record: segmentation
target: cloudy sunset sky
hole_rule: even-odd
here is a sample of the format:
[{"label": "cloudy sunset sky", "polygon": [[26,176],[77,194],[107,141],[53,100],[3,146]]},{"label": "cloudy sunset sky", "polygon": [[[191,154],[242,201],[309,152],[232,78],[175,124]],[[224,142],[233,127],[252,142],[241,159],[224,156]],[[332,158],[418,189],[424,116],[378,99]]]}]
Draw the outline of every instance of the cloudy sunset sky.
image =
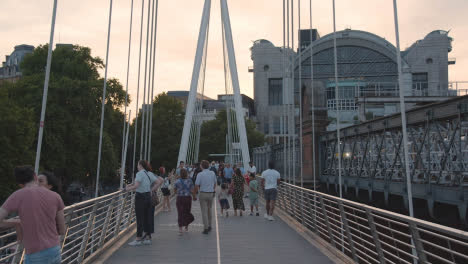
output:
[{"label": "cloudy sunset sky", "polygon": [[[156,93],[171,90],[189,90],[194,57],[204,0],[159,0],[156,64]],[[468,0],[399,0],[400,36],[402,50],[435,29],[451,30],[449,35],[454,38],[453,50],[448,56],[456,58],[456,65],[449,66],[449,81],[468,81],[467,71],[468,63],[468,24],[466,18],[468,7]],[[282,0],[228,0],[241,88],[242,93],[253,96],[253,75],[246,70],[252,64],[249,48],[256,39],[268,39],[278,46],[282,45]],[[109,0],[91,0],[69,1],[59,0],[56,26],[55,43],[68,43],[91,47],[93,55],[104,59],[105,54],[109,8]],[[12,52],[15,45],[23,44],[38,45],[47,43],[49,39],[53,0],[2,0],[0,4],[0,51],[1,61]],[[337,30],[348,28],[369,31],[395,43],[392,0],[336,0],[337,16]],[[114,0],[108,76],[117,78],[125,85],[131,0]],[[205,92],[207,96],[214,97],[224,91],[224,85],[220,9],[219,1],[213,0],[212,4]],[[138,50],[140,28],[141,0],[134,0],[134,12],[129,92],[133,100],[136,95]],[[332,0],[313,0],[312,4],[313,14],[313,27],[317,29],[322,36],[332,32]],[[309,0],[301,1],[301,28],[309,28]],[[295,21],[296,31],[298,22],[296,13]],[[297,13],[297,0],[295,0],[295,8]]]}]

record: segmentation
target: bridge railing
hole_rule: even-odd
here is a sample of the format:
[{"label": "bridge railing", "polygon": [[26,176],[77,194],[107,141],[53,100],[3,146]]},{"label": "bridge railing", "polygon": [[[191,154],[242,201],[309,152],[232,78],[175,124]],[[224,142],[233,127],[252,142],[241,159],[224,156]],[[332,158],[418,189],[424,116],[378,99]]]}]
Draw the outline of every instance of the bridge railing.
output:
[{"label": "bridge railing", "polygon": [[277,204],[282,210],[310,230],[358,263],[468,263],[468,232],[447,227],[399,214],[365,205],[289,184],[283,182],[279,188]]},{"label": "bridge railing", "polygon": [[[108,243],[113,243],[119,236],[123,232],[127,231],[132,225],[136,221],[134,211],[134,193],[118,191],[113,193],[66,207],[64,210],[66,225],[66,233],[63,237],[61,242],[62,252],[62,263],[76,264],[86,262],[95,253],[102,248]],[[16,232],[13,230],[0,234],[0,264],[7,263],[12,264],[23,263],[24,257],[24,251],[22,245],[16,241]],[[158,189],[158,194],[160,201],[159,207],[162,204],[162,192]]]}]

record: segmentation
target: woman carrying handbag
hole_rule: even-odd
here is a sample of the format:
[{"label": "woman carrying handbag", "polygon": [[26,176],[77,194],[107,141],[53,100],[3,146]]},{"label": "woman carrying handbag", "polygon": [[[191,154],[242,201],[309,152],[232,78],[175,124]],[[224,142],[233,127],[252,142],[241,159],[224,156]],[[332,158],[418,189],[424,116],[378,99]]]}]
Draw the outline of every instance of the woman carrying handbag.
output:
[{"label": "woman carrying handbag", "polygon": [[131,191],[135,190],[135,210],[137,226],[137,232],[136,239],[128,244],[131,246],[139,246],[143,244],[147,245],[151,244],[151,235],[154,231],[154,203],[157,202],[157,190],[161,185],[163,181],[162,179],[155,176],[152,172],[148,162],[141,159],[138,163],[138,172],[136,175],[134,183],[129,185],[124,188],[124,191]]}]

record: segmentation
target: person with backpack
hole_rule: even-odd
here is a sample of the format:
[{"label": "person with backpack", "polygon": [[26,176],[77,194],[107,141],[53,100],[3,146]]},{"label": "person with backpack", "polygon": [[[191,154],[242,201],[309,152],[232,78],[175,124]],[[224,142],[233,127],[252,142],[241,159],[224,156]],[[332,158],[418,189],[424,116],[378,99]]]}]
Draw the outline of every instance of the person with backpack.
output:
[{"label": "person with backpack", "polygon": [[163,179],[163,183],[161,187],[161,189],[163,196],[163,210],[166,211],[171,212],[170,197],[171,193],[169,188],[171,183],[169,178],[167,174],[165,172],[165,167],[161,166],[159,169],[160,175]]},{"label": "person with backpack", "polygon": [[194,217],[191,211],[192,200],[196,202],[196,195],[194,185],[191,179],[188,178],[188,172],[184,169],[180,169],[180,178],[176,181],[174,186],[175,188],[175,192],[177,195],[176,204],[178,215],[179,236],[183,234],[183,228],[187,233],[189,224],[194,221]]},{"label": "person with backpack", "polygon": [[129,243],[130,246],[150,245],[152,243],[150,234],[154,232],[154,207],[152,204],[152,194],[160,187],[163,182],[161,178],[156,177],[152,172],[148,162],[144,160],[140,160],[138,163],[138,172],[136,175],[135,182],[125,187],[123,191],[135,191],[135,210],[137,226],[137,234],[135,240]]}]

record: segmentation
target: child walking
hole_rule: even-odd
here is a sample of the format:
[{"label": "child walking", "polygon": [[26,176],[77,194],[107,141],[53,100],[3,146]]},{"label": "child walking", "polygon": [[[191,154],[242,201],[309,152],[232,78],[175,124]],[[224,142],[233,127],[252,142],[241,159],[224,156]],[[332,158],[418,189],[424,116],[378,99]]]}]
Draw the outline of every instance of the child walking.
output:
[{"label": "child walking", "polygon": [[219,192],[218,197],[221,209],[221,215],[224,215],[224,210],[226,210],[226,217],[229,217],[228,210],[230,208],[228,198],[228,190],[226,182],[221,185],[221,191]]},{"label": "child walking", "polygon": [[256,208],[256,216],[259,216],[258,203],[258,183],[256,179],[254,174],[250,174],[249,177],[250,181],[249,182],[249,188],[250,194],[249,192],[250,207],[251,211],[250,215],[253,216],[253,211],[254,205]]}]

